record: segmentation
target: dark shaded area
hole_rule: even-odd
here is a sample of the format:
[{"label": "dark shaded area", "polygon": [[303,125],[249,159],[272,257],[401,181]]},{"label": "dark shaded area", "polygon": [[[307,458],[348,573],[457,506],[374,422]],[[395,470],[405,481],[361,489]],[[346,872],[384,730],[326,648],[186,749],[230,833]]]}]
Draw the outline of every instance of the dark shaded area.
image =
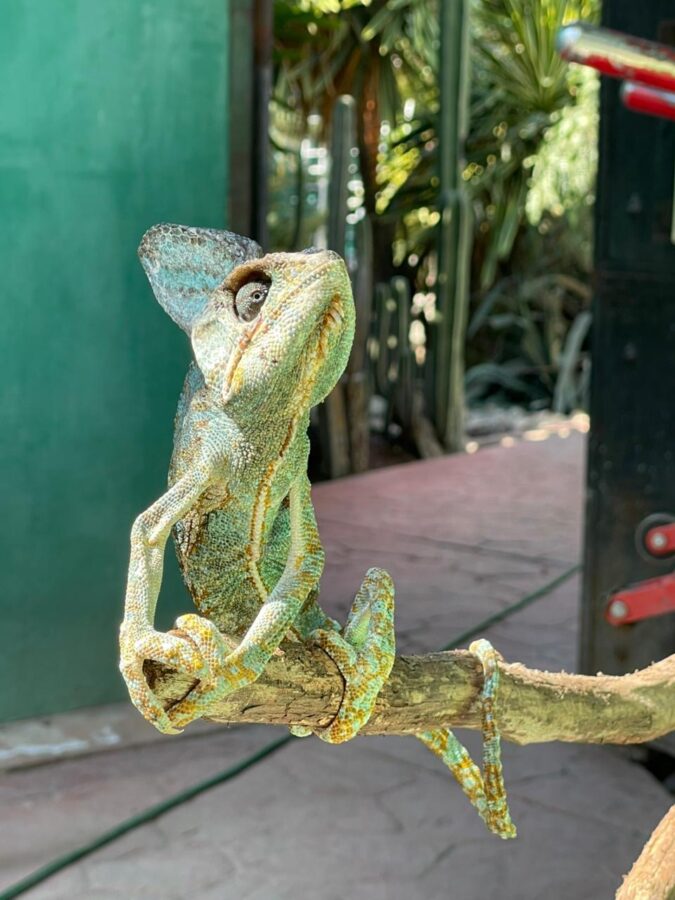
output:
[{"label": "dark shaded area", "polygon": [[[590,411],[592,425],[589,444],[584,593],[581,657],[582,671],[622,674],[671,654],[675,646],[675,615],[649,619],[629,626],[615,627],[605,622],[604,611],[610,593],[635,582],[661,575],[672,569],[674,560],[650,558],[637,552],[636,534],[647,515],[675,512],[675,465],[672,361],[675,355],[675,246],[670,242],[673,210],[673,159],[675,155],[675,123],[631,113],[620,103],[620,82],[603,79],[601,99],[600,165],[598,187],[592,360],[593,364]],[[672,2],[655,0],[648,4],[605,3],[603,25],[651,40],[661,36],[660,26],[672,22]]]}]

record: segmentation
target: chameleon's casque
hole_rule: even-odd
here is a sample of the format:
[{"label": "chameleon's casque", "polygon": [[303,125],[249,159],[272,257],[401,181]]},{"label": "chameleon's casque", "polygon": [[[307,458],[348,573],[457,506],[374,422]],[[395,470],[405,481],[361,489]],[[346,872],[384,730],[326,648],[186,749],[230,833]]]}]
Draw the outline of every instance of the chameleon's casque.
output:
[{"label": "chameleon's casque", "polygon": [[[159,303],[191,339],[195,360],[188,371],[177,412],[168,491],[134,522],[124,619],[120,630],[121,668],[134,704],[159,730],[174,733],[196,718],[207,716],[214,703],[258,678],[273,653],[287,641],[310,642],[323,648],[338,665],[346,683],[338,716],[316,734],[332,744],[352,738],[367,720],[394,662],[394,589],[389,575],[379,568],[368,571],[343,629],[322,611],[317,601],[324,556],[312,505],[307,475],[309,410],[330,392],[345,368],[353,340],[355,312],[349,277],[343,261],[331,251],[263,254],[256,242],[227,232],[162,224],[145,234],[138,252]],[[505,838],[516,834],[506,807],[492,706],[497,684],[495,653],[486,641],[473,646],[483,665],[485,779],[451,732],[444,729],[417,735],[448,765],[490,828]],[[172,530],[182,573],[198,612],[182,615],[171,633],[156,632],[153,624],[162,575],[164,547]],[[147,685],[142,668],[144,659],[156,660],[195,677],[199,684],[181,701],[166,711]]]}]

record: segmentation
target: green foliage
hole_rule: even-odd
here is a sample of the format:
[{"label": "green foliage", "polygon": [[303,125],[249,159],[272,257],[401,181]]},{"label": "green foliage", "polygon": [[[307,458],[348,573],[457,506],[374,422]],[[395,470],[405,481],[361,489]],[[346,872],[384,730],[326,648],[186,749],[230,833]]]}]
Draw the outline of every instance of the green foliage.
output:
[{"label": "green foliage", "polygon": [[[597,81],[592,72],[562,62],[554,47],[558,27],[574,19],[597,19],[599,0],[471,0],[472,32],[470,127],[463,175],[473,206],[475,233],[472,267],[472,309],[467,348],[467,392],[472,403],[491,396],[535,406],[555,403],[560,409],[582,402],[588,366],[583,343],[590,322],[570,333],[576,318],[587,311],[597,119]],[[330,121],[330,106],[339,93],[353,93],[359,105],[359,141],[366,207],[372,215],[376,246],[378,229],[393,248],[389,272],[378,272],[381,280],[401,273],[411,280],[417,300],[412,309],[416,332],[417,378],[427,362],[419,341],[420,327],[427,333],[435,327],[433,300],[439,215],[437,115],[438,111],[438,0],[350,0],[299,0],[295,3],[277,3],[277,122],[293,123],[299,142],[309,113],[318,113],[323,127]],[[367,116],[367,101],[374,102],[374,116]]]},{"label": "green foliage", "polygon": [[429,14],[429,0],[303,0],[293,3],[275,2],[275,101],[287,110],[299,112],[305,117],[312,113],[320,115],[324,129],[329,127],[333,103],[339,94],[351,94],[357,101],[359,124],[358,134],[365,190],[365,201],[369,211],[374,211],[383,123],[397,122],[408,99],[413,96],[433,96],[437,87],[431,60],[437,49],[438,28]]},{"label": "green foliage", "polygon": [[599,79],[593,70],[577,67],[574,72],[575,80],[575,102],[552,116],[552,125],[544,132],[535,157],[527,162],[531,164],[531,174],[525,208],[528,221],[533,224],[539,224],[547,213],[556,218],[565,216],[572,228],[588,228],[588,210],[593,204],[597,160],[598,100]]},{"label": "green foliage", "polygon": [[[547,219],[546,235],[530,225],[519,241],[519,251],[524,257],[514,261],[512,274],[498,280],[490,290],[481,295],[474,309],[468,330],[466,387],[468,403],[499,400],[508,404],[517,403],[534,408],[553,406],[558,412],[569,412],[585,405],[590,360],[583,344],[591,324],[589,315],[590,291],[581,258],[574,269],[571,264],[575,247],[570,249],[566,240],[567,222]],[[540,255],[535,259],[533,246]]]},{"label": "green foliage", "polygon": [[429,16],[429,0],[298,0],[295,4],[278,0],[275,4],[275,98],[301,109],[329,110],[331,99],[341,93],[355,93],[353,89],[373,80],[377,83],[378,91],[376,100],[383,120],[395,121],[410,91],[434,92],[435,82],[431,61],[437,49],[438,29],[433,17]]},{"label": "green foliage", "polygon": [[[573,149],[572,132],[575,126],[587,126],[585,135],[577,133],[577,156],[587,153],[593,142],[596,79],[592,74],[563,62],[555,51],[555,36],[560,25],[575,18],[593,18],[595,5],[587,0],[473,0],[472,97],[464,176],[474,201],[479,263],[476,287],[486,291],[499,275],[499,264],[509,260],[525,216],[535,164],[540,186],[556,163],[555,155],[539,153],[567,108],[583,107],[582,117],[564,118],[567,146],[555,148],[567,152]],[[437,142],[433,103],[418,110],[415,120],[401,123],[392,135],[389,151],[380,171],[384,185],[380,212],[403,219],[403,239],[418,257],[432,236],[415,215],[416,208],[436,205]],[[592,181],[593,159],[583,160],[585,188]],[[562,179],[558,179],[559,188],[567,195]],[[569,158],[569,171],[576,160]],[[569,207],[568,196],[561,207]]]},{"label": "green foliage", "polygon": [[564,109],[575,104],[584,78],[579,68],[566,64],[555,51],[555,38],[560,26],[571,20],[590,17],[593,12],[590,0],[474,0],[474,36],[473,91],[470,135],[467,149],[468,163],[465,176],[475,197],[481,262],[477,285],[484,291],[494,283],[500,264],[509,260],[525,216],[533,169],[538,161],[540,172],[547,164],[538,155],[549,131],[559,119]]},{"label": "green foliage", "polygon": [[[473,403],[489,397],[536,406],[555,404],[562,410],[584,402],[588,365],[583,342],[590,322],[570,335],[570,329],[589,304],[588,282],[591,254],[593,184],[596,166],[598,80],[593,72],[563,63],[555,51],[555,35],[560,25],[577,18],[595,18],[598,4],[577,0],[474,0],[471,114],[464,177],[472,199],[476,225],[473,258],[473,313],[467,337],[467,399]],[[397,220],[397,260],[415,260],[422,276],[418,284],[433,280],[433,255],[437,216],[437,140],[433,112],[399,125],[381,170],[386,182],[380,196],[387,201],[381,215]]]},{"label": "green foliage", "polygon": [[[475,51],[475,92],[469,148],[470,160],[464,174],[474,195],[477,220],[475,267],[476,306],[469,329],[468,395],[474,401],[491,395],[533,406],[555,405],[560,412],[585,402],[589,360],[583,344],[590,324],[588,279],[591,261],[592,208],[597,139],[597,76],[588,70],[564,64],[554,50],[555,33],[563,22],[595,14],[590,3],[551,0],[481,0],[477,4]],[[508,373],[509,379],[496,376],[495,371]],[[579,315],[584,326],[573,329]]]}]

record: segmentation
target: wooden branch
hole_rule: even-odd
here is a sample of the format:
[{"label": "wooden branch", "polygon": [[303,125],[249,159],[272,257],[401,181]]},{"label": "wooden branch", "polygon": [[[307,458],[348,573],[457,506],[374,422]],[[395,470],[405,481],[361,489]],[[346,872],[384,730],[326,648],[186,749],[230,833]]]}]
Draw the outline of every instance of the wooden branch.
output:
[{"label": "wooden branch", "polygon": [[675,806],[674,804],[656,828],[616,894],[616,900],[675,900]]},{"label": "wooden branch", "polygon": [[[662,736],[675,729],[675,654],[643,670],[625,676],[590,676],[535,671],[517,663],[500,663],[501,681],[496,707],[496,716],[503,738],[519,744],[553,741],[626,744],[639,743]],[[478,697],[481,684],[481,668],[472,653],[460,650],[412,657],[399,656],[363,734],[407,734],[442,726],[480,729],[480,708]],[[337,714],[343,691],[343,680],[332,660],[323,651],[290,644],[282,656],[273,657],[262,677],[254,684],[220,701],[211,719],[221,722],[324,726]],[[169,708],[189,691],[196,682],[147,660],[144,667],[150,686]]]}]

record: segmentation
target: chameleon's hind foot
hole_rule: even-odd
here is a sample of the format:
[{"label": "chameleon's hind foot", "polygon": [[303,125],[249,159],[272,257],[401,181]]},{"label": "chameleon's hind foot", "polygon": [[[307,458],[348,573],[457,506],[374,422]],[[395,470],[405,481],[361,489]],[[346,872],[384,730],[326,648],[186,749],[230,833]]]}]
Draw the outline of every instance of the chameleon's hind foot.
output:
[{"label": "chameleon's hind foot", "polygon": [[498,658],[495,650],[487,640],[480,640],[471,644],[470,649],[479,659],[483,667],[483,685],[481,693],[483,749],[483,776],[464,747],[448,729],[441,729],[420,733],[417,737],[447,765],[489,829],[502,838],[512,838],[516,836],[516,829],[510,817],[503,779],[500,749],[500,739],[494,718],[494,702],[499,680]]},{"label": "chameleon's hind foot", "polygon": [[[336,663],[345,681],[345,689],[338,714],[328,726],[314,732],[322,739],[330,743],[341,743],[354,737],[370,716],[380,689],[389,676],[395,658],[394,615],[394,585],[389,575],[381,569],[372,568],[368,571],[354,602],[342,633],[321,628],[312,633],[311,637]],[[303,737],[308,731],[303,728],[295,728],[292,733]]]}]

